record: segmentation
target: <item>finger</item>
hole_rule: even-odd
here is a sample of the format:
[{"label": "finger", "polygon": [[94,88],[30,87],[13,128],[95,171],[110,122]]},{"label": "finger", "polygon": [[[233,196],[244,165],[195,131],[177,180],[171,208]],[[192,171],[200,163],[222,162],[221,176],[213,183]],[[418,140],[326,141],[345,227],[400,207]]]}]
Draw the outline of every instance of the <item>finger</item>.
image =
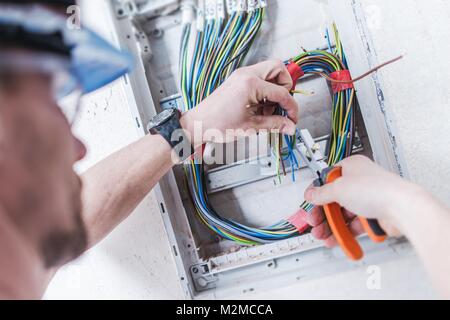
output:
[{"label": "finger", "polygon": [[[321,222],[315,223],[321,219],[322,215],[320,214],[320,210],[316,210],[316,217],[309,216],[317,220],[312,222],[317,224],[312,225],[313,227],[311,233],[315,238],[323,240],[329,238],[333,233],[328,223],[324,218]],[[364,233],[362,225],[357,217],[352,214],[347,216],[344,214],[348,227],[352,233],[352,234],[356,236]]]},{"label": "finger", "polygon": [[293,122],[296,123],[298,122],[298,117],[299,107],[296,101],[290,94],[289,90],[283,87],[263,80],[259,80],[256,84],[256,101],[254,102],[267,101],[265,100],[279,104],[287,113],[288,118]]},{"label": "finger", "polygon": [[365,233],[365,231],[361,222],[358,217],[354,217],[352,221],[348,224],[348,226],[351,232],[354,236],[358,236]]},{"label": "finger", "polygon": [[264,107],[262,108],[263,112],[263,115],[268,116],[269,116],[273,115],[275,111],[275,107],[273,106],[266,106],[268,107]]},{"label": "finger", "polygon": [[332,235],[332,232],[328,223],[326,222],[324,222],[313,228],[311,230],[311,235],[315,238],[320,240],[324,240],[328,238]]},{"label": "finger", "polygon": [[274,115],[277,104],[275,103],[269,102],[265,102],[267,103],[261,103],[249,106],[250,109],[255,108],[255,114],[262,115],[268,115],[266,116]]},{"label": "finger", "polygon": [[344,208],[342,208],[342,213],[345,221],[348,222],[352,221],[356,216],[355,214],[349,211]]},{"label": "finger", "polygon": [[328,248],[333,248],[337,246],[338,244],[336,237],[333,235],[331,235],[331,236],[326,239],[325,238],[324,245]]},{"label": "finger", "polygon": [[260,79],[275,83],[279,85],[284,87],[289,90],[293,87],[292,79],[284,63],[280,60],[269,60],[244,68],[251,73],[259,77]]},{"label": "finger", "polygon": [[270,116],[256,115],[252,117],[251,123],[252,123],[251,127],[257,130],[262,130],[275,131],[280,132],[287,135],[294,135],[296,129],[296,125],[289,119],[285,117],[281,116]]},{"label": "finger", "polygon": [[[315,206],[311,211],[307,217],[307,221],[310,226],[314,227],[322,223],[326,218],[322,207],[320,206]],[[345,222],[350,222],[355,218],[354,214],[347,210],[343,209],[342,212]]]},{"label": "finger", "polygon": [[349,157],[345,158],[337,163],[336,166],[340,166],[344,168],[345,167],[352,164],[359,162],[373,162],[371,159],[366,156],[359,154]]},{"label": "finger", "polygon": [[397,228],[393,225],[383,220],[380,220],[378,221],[381,227],[385,232],[388,235],[392,237],[399,237],[403,236],[402,232]]},{"label": "finger", "polygon": [[[355,218],[348,224],[348,227],[351,233],[356,237],[360,235],[365,233],[365,232],[361,223],[357,217],[353,217]],[[332,248],[338,245],[338,243],[336,238],[332,233],[324,242],[325,246],[329,248]]]},{"label": "finger", "polygon": [[[324,219],[325,215],[323,211],[323,207],[320,205],[316,205],[312,210],[310,215],[309,216],[311,220],[312,221],[309,222],[314,223],[314,219]],[[342,208],[342,213],[345,221],[347,222],[353,219],[356,215],[353,213],[349,211],[344,208]],[[305,200],[306,198],[306,194],[310,189],[314,189],[314,186],[311,184],[305,191]],[[319,223],[321,222],[323,221],[319,221]],[[314,226],[313,224],[310,225]]]},{"label": "finger", "polygon": [[305,192],[304,196],[306,201],[316,205],[322,205],[329,204],[335,202],[339,203],[340,193],[343,189],[342,184],[342,178],[338,178],[332,183],[327,184],[321,187],[308,188]]},{"label": "finger", "polygon": [[308,215],[307,218],[307,223],[313,227],[320,225],[325,219],[325,215],[321,206],[315,206]]},{"label": "finger", "polygon": [[258,109],[261,111],[257,114],[266,115],[264,116],[269,116],[274,115],[275,110],[277,105],[273,103],[265,103],[267,104],[262,104],[258,105]]}]

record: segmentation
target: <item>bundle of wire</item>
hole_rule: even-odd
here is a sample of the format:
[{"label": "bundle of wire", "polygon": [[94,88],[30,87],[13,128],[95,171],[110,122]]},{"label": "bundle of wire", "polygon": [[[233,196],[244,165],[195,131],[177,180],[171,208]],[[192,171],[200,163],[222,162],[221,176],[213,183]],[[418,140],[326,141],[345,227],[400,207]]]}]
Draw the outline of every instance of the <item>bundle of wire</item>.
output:
[{"label": "bundle of wire", "polygon": [[[191,32],[194,27],[192,23],[184,24],[180,55],[180,65],[181,89],[186,111],[193,108],[212,93],[232,72],[242,64],[261,26],[265,12],[265,1],[254,1],[255,7],[251,10],[230,10],[227,17],[216,12],[215,17],[206,17],[205,25],[202,24],[203,16],[202,6],[206,5],[207,12],[211,12],[208,8],[208,2],[198,1],[197,24],[194,47],[189,55],[189,47]],[[268,243],[285,239],[299,235],[299,231],[289,221],[285,220],[263,228],[257,228],[245,225],[227,218],[220,214],[212,207],[207,194],[205,169],[202,162],[192,158],[184,167],[191,198],[200,219],[210,229],[224,238],[245,245],[252,245]],[[353,127],[353,90],[346,92],[340,92],[333,97],[333,121],[332,146],[330,150],[330,165],[351,153],[351,138]],[[336,52],[316,51],[306,52],[292,59],[297,64],[304,70],[305,74],[321,74],[328,75],[334,71],[346,68],[345,58],[336,32]],[[275,152],[277,159],[277,168],[284,167],[284,161],[291,161],[293,169],[298,168],[298,162],[294,151],[297,146],[297,141],[296,137],[285,136],[283,141],[280,135],[276,135],[275,144]],[[305,203],[301,206],[306,210],[310,209],[310,205]],[[283,152],[283,144],[286,144],[287,151]],[[216,8],[220,0],[215,2]]]},{"label": "bundle of wire", "polygon": [[[352,85],[350,88],[333,93],[331,114],[331,136],[328,149],[328,158],[327,162],[328,166],[332,166],[345,158],[350,156],[352,152],[354,132],[355,126],[354,122],[356,106],[355,91]],[[328,41],[329,51],[318,50],[305,52],[290,60],[298,65],[306,75],[319,75],[330,81],[334,81],[330,76],[337,71],[348,70],[348,66],[342,44],[336,27],[333,23],[333,31],[336,45],[333,51],[328,31],[326,31],[326,37]],[[298,147],[296,137],[285,137],[286,141],[290,143],[289,154],[290,158],[294,157],[292,149]],[[305,201],[301,206],[302,209],[308,212],[312,210],[313,206]]]}]

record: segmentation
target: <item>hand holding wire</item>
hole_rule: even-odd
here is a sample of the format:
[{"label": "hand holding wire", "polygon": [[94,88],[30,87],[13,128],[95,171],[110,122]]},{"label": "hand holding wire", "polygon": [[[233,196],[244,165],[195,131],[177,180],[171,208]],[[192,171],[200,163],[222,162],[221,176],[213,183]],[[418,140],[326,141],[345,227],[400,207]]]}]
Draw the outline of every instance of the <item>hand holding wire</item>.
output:
[{"label": "hand holding wire", "polygon": [[[226,131],[231,132],[231,129],[238,131],[242,130],[255,133],[260,130],[275,131],[291,135],[295,133],[299,110],[297,102],[293,98],[287,88],[293,84],[281,61],[272,60],[240,69],[233,73],[228,80],[195,108],[189,111],[186,116],[192,121],[200,121],[204,131],[212,129],[223,133],[223,140],[215,135],[215,142],[230,142],[238,136],[225,135]],[[287,117],[272,114],[274,104],[281,106],[286,113]],[[227,116],[224,118],[224,110],[227,110]],[[209,142],[207,134],[204,142]]]},{"label": "hand holding wire", "polygon": [[[291,95],[296,94],[310,95],[314,93],[294,88],[297,80],[304,75],[325,77],[330,83],[333,91],[331,134],[327,156],[328,165],[332,166],[352,154],[355,120],[356,99],[353,83],[362,77],[352,79],[337,28],[333,25],[335,44],[333,49],[327,29],[326,36],[330,49],[306,51],[286,61],[285,65],[279,62],[270,61],[241,69],[237,72],[233,73],[244,61],[261,27],[266,9],[266,1],[259,1],[251,11],[232,6],[227,8],[228,15],[216,14],[219,7],[212,5],[210,10],[199,10],[197,14],[197,28],[191,23],[184,23],[180,51],[180,86],[183,98],[184,118],[189,125],[197,121],[202,122],[204,130],[209,128],[218,130],[222,133],[227,129],[277,130],[283,133],[272,134],[270,139],[276,172],[281,183],[280,172],[286,173],[285,162],[290,163],[293,182],[295,179],[295,172],[299,170],[298,151],[298,137],[295,133],[299,107]],[[307,202],[302,202],[299,212],[292,217],[300,219],[287,218],[269,226],[258,228],[244,225],[225,216],[215,210],[207,198],[205,165],[192,159],[185,167],[191,198],[200,220],[210,229],[224,238],[245,245],[261,244],[287,239],[309,231],[303,227],[302,217],[313,209],[314,205]],[[236,135],[214,142],[225,142],[235,140]],[[398,59],[394,59],[370,71],[374,71]],[[194,40],[192,51],[190,53],[190,40]]]}]

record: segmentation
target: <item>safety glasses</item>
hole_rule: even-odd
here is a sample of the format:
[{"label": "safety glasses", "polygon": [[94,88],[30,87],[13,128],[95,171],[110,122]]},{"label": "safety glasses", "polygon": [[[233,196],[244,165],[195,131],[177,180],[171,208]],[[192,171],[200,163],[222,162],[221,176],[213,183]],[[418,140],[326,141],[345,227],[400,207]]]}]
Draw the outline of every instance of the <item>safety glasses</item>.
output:
[{"label": "safety glasses", "polygon": [[[66,17],[58,14],[39,4],[9,3],[3,5],[0,0],[0,40],[17,47],[30,49],[19,55],[0,51],[0,68],[7,68],[11,71],[36,71],[51,75],[55,101],[60,105],[69,122],[73,124],[79,109],[81,95],[92,92],[110,83],[131,71],[134,64],[132,55],[115,47],[89,28],[73,29],[67,27]],[[48,54],[43,54],[43,49]]]}]

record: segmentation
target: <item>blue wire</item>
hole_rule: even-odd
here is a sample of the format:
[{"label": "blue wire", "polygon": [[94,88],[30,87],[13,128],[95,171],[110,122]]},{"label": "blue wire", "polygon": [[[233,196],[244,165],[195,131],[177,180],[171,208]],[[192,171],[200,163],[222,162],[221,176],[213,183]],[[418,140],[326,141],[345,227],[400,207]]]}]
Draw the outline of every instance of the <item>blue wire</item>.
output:
[{"label": "blue wire", "polygon": [[332,51],[331,40],[330,42],[329,31],[327,27],[326,29],[326,37],[329,50],[330,53],[334,53]]}]

